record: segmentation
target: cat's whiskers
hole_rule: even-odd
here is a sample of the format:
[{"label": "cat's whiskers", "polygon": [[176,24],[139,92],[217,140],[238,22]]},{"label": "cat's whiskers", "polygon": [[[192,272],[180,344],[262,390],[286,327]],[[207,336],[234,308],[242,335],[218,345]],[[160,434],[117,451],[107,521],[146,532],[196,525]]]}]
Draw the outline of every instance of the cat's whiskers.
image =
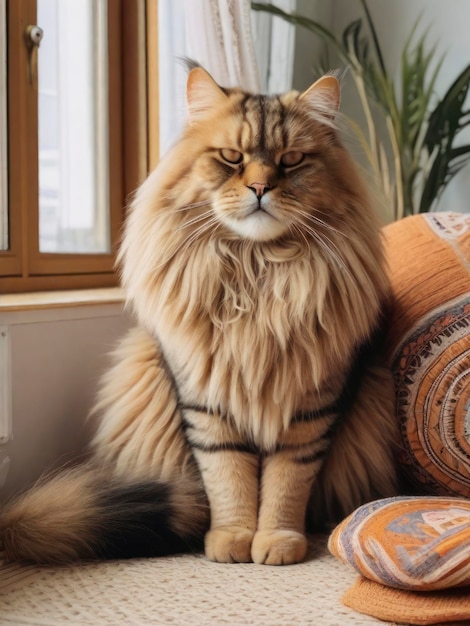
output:
[{"label": "cat's whiskers", "polygon": [[183,230],[198,223],[199,222],[206,220],[207,218],[211,216],[213,217],[213,212],[211,208],[210,210],[206,211],[203,213],[183,222],[176,230],[176,232]]},{"label": "cat's whiskers", "polygon": [[[292,194],[291,199],[295,201],[290,207],[292,210],[289,215],[299,216],[297,220],[292,223],[296,225],[297,232],[302,233],[304,239],[307,240],[304,231],[305,229],[312,237],[328,254],[334,258],[340,267],[347,266],[342,257],[339,249],[335,242],[325,233],[312,226],[309,222],[320,226],[324,229],[329,230],[333,233],[341,234],[342,232],[321,219],[300,208],[296,201],[296,197]],[[290,194],[285,193],[283,197],[288,197]]]},{"label": "cat's whiskers", "polygon": [[182,206],[178,206],[170,210],[171,213],[175,213],[187,211],[192,209],[201,207],[203,206],[212,205],[212,202],[209,200],[203,200],[205,201],[196,202],[188,204]]},{"label": "cat's whiskers", "polygon": [[[333,232],[341,234],[341,231],[316,215],[319,210],[316,206],[302,204],[300,205],[296,194],[295,194],[285,190],[281,193],[281,197],[289,202],[293,211],[312,221],[314,221],[323,227]],[[310,210],[308,212],[305,208]]]},{"label": "cat's whiskers", "polygon": [[[178,252],[185,252],[199,239],[201,239],[204,234],[211,230],[214,225],[219,226],[220,222],[216,216],[212,216],[212,217],[203,223],[190,234],[188,236],[181,244],[178,248]],[[212,231],[215,233],[217,228]]]},{"label": "cat's whiskers", "polygon": [[320,233],[312,227],[304,222],[301,222],[303,227],[312,237],[324,251],[331,258],[336,262],[337,266],[347,274],[351,280],[354,280],[351,272],[336,245],[324,233]]},{"label": "cat's whiskers", "polygon": [[326,251],[334,258],[339,266],[345,266],[345,263],[336,245],[323,233],[319,232],[308,224],[303,223],[303,227],[323,248]]},{"label": "cat's whiskers", "polygon": [[[194,231],[187,236],[182,242],[178,242],[176,246],[172,246],[169,252],[161,262],[153,266],[154,271],[163,267],[169,263],[178,255],[182,252],[184,252],[202,235],[211,228],[215,224],[219,224],[217,219],[214,215],[211,219],[202,224]],[[172,232],[176,233],[184,229],[184,224]]]},{"label": "cat's whiskers", "polygon": [[[312,213],[309,212],[299,208],[297,208],[298,213],[305,217],[309,220],[316,223],[321,226],[335,233],[342,234],[341,231]],[[313,207],[309,207],[313,211],[317,210]]]},{"label": "cat's whiskers", "polygon": [[341,235],[341,231],[331,226],[319,218],[309,213],[299,209],[298,213],[307,221],[301,220],[302,224],[311,231],[323,236],[323,237],[335,250],[340,257],[341,255],[340,250],[335,242],[326,234],[322,231],[320,231],[313,227],[309,222],[327,229],[333,232]]},{"label": "cat's whiskers", "polygon": [[309,252],[310,252],[311,248],[310,243],[305,235],[305,234],[300,227],[296,222],[292,222],[290,223],[289,224],[289,231],[295,236],[296,234],[300,235],[304,242]]}]

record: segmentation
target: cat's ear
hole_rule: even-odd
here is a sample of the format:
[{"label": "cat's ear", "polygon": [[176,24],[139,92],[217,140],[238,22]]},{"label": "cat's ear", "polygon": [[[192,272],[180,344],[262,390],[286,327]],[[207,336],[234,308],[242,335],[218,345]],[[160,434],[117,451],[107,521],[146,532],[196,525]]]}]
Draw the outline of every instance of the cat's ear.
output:
[{"label": "cat's ear", "polygon": [[333,120],[339,109],[340,103],[340,85],[338,79],[332,75],[325,75],[319,79],[304,92],[300,95],[299,100],[303,101],[326,117]]},{"label": "cat's ear", "polygon": [[227,100],[227,96],[206,70],[201,67],[196,67],[189,72],[186,91],[188,109],[190,122],[204,117],[207,113],[223,104]]}]

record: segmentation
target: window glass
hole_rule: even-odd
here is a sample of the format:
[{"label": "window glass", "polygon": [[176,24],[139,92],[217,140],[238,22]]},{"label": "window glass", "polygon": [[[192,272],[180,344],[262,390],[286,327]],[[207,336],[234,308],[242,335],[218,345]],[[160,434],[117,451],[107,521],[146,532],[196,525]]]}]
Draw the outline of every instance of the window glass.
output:
[{"label": "window glass", "polygon": [[39,219],[40,251],[52,253],[104,253],[110,250],[108,161],[107,27],[106,0],[37,0],[37,24],[44,30],[38,53],[39,167]]},{"label": "window glass", "polygon": [[9,246],[8,225],[8,182],[7,161],[8,157],[7,150],[7,112],[6,57],[6,5],[5,0],[0,0],[0,250],[8,250]]}]

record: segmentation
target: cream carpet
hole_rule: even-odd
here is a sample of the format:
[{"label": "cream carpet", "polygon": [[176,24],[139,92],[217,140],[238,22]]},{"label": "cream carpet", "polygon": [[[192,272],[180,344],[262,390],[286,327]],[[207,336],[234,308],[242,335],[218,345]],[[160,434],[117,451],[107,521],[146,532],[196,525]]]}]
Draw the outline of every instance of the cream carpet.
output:
[{"label": "cream carpet", "polygon": [[291,566],[276,567],[241,564],[228,565],[209,562],[201,555],[180,555],[166,558],[86,564],[57,568],[21,567],[17,565],[0,566],[0,624],[56,626],[69,625],[162,625],[185,626],[227,625],[286,626],[366,626],[376,624],[384,626],[385,622],[354,612],[341,604],[340,598],[355,580],[356,574],[327,553],[325,536],[312,537],[307,562]]}]

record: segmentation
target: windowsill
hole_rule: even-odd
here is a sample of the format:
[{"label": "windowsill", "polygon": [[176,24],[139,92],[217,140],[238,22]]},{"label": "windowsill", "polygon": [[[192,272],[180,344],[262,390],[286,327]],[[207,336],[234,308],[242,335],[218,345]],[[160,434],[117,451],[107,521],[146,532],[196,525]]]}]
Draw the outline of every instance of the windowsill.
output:
[{"label": "windowsill", "polygon": [[110,288],[87,289],[77,290],[51,291],[0,295],[0,312],[24,311],[96,305],[116,304],[124,302],[124,293],[122,289],[118,287],[112,287]]}]

